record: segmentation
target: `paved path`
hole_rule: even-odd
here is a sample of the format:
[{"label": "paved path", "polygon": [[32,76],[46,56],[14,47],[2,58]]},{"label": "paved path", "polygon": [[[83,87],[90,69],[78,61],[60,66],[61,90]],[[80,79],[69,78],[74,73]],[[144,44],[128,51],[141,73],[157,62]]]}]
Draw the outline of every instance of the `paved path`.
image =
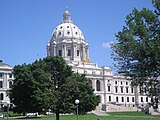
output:
[{"label": "paved path", "polygon": [[105,112],[101,111],[103,112],[99,111],[94,111],[93,114],[95,114],[97,116],[111,116]]}]

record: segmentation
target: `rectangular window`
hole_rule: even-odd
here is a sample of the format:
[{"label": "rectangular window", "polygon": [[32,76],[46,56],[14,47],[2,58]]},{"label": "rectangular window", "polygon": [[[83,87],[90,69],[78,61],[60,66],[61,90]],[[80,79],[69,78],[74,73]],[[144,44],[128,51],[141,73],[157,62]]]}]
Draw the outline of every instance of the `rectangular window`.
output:
[{"label": "rectangular window", "polygon": [[71,49],[68,49],[68,51],[67,56],[71,56]]},{"label": "rectangular window", "polygon": [[115,87],[115,93],[118,93],[118,87]]},{"label": "rectangular window", "polygon": [[9,88],[13,87],[12,86],[12,82],[10,80],[9,84]]},{"label": "rectangular window", "polygon": [[0,73],[0,78],[4,77],[3,76],[3,73]]},{"label": "rectangular window", "polygon": [[128,87],[126,87],[126,93],[128,93]]},{"label": "rectangular window", "polygon": [[62,52],[63,51],[59,50],[59,56],[62,56]]},{"label": "rectangular window", "polygon": [[127,97],[127,102],[129,102],[129,97]]},{"label": "rectangular window", "polygon": [[123,93],[123,87],[121,87],[121,93]]},{"label": "rectangular window", "polygon": [[108,86],[108,92],[110,92],[110,86]]},{"label": "rectangular window", "polygon": [[0,88],[3,88],[3,81],[0,81]]},{"label": "rectangular window", "polygon": [[12,74],[10,72],[9,74],[9,78],[12,78]]},{"label": "rectangular window", "polygon": [[79,50],[77,50],[77,56],[79,56]]}]

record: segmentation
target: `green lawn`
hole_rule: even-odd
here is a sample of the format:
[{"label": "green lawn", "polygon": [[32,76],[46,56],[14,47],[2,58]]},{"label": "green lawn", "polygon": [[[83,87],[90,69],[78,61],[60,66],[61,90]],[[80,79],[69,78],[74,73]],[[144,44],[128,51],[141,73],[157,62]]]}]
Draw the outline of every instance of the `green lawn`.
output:
[{"label": "green lawn", "polygon": [[[109,116],[96,116],[92,114],[84,115],[79,115],[79,120],[98,120],[96,119],[103,120],[160,120],[160,116],[153,116],[147,115],[141,112],[113,112],[111,113],[107,113],[111,115]],[[56,116],[46,116],[48,117],[32,118],[28,119],[26,117],[25,120],[56,120],[55,117]],[[60,120],[76,120],[76,115],[61,115],[60,118]],[[11,118],[8,120],[23,120],[24,118],[22,119],[23,118],[15,119]]]}]

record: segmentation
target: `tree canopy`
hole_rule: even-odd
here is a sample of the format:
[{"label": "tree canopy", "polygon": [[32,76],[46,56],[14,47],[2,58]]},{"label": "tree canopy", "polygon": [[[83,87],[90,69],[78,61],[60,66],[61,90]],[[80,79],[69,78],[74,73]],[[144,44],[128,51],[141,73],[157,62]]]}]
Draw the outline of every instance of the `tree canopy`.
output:
[{"label": "tree canopy", "polygon": [[[126,18],[126,26],[123,27],[122,31],[118,32],[119,33],[115,35],[118,41],[118,43],[113,44],[112,48],[113,52],[113,56],[114,60],[118,62],[118,68],[121,70],[127,71],[130,75],[134,75],[136,77],[155,77],[157,78],[160,74],[160,36],[159,38],[160,30],[160,25],[159,14],[157,14],[152,11],[145,8],[144,8],[140,11],[139,11],[135,8]],[[159,12],[159,9],[155,10]]]},{"label": "tree canopy", "polygon": [[116,38],[118,42],[112,45],[113,54],[112,55],[113,59],[117,62],[116,66],[119,70],[124,72],[132,78],[134,84],[141,85],[145,84],[149,79],[149,83],[153,88],[152,84],[156,85],[158,81],[157,80],[160,75],[160,0],[153,0],[152,2],[155,9],[155,11],[152,11],[148,9],[144,8],[140,11],[135,8],[134,9],[126,18],[126,26],[123,26],[123,29],[116,34]]},{"label": "tree canopy", "polygon": [[74,113],[76,107],[75,104],[75,100],[78,99],[80,100],[79,107],[80,113],[85,113],[92,110],[96,108],[100,101],[99,102],[99,97],[96,96],[93,92],[92,86],[91,85],[89,79],[86,78],[85,75],[79,75],[78,73],[74,73],[72,72],[72,68],[66,64],[65,60],[63,58],[56,56],[58,57],[48,57],[38,61],[33,62],[32,64],[28,64],[18,65],[14,67],[14,73],[15,79],[12,87],[10,91],[9,92],[9,96],[11,100],[11,101],[15,106],[15,107],[14,111],[17,112],[21,113],[34,112],[44,112],[50,109],[54,112],[56,113],[57,119],[59,119],[59,113]]}]

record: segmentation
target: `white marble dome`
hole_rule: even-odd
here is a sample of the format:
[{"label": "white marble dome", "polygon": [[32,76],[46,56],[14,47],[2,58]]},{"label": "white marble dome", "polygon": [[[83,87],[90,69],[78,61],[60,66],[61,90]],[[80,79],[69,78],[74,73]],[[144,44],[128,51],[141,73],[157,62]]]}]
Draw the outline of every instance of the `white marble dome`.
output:
[{"label": "white marble dome", "polygon": [[57,42],[65,39],[72,40],[70,39],[74,40],[78,40],[85,41],[84,35],[83,34],[81,30],[74,24],[73,23],[71,19],[70,14],[68,10],[67,8],[63,15],[63,21],[53,30],[52,35],[52,40]]},{"label": "white marble dome", "polygon": [[74,62],[76,63],[81,62],[85,60],[88,60],[88,54],[89,56],[88,49],[88,43],[87,43],[81,30],[74,24],[73,23],[71,19],[70,14],[68,10],[68,8],[67,7],[63,15],[63,19],[61,23],[53,30],[51,38],[47,45],[47,56],[61,56],[68,62]]},{"label": "white marble dome", "polygon": [[68,23],[62,22],[64,23],[59,24],[54,30],[52,34],[52,39],[57,40],[66,38],[71,39],[69,38],[74,39],[78,39],[85,40],[84,37],[83,33],[81,31],[77,26],[72,23]]}]

